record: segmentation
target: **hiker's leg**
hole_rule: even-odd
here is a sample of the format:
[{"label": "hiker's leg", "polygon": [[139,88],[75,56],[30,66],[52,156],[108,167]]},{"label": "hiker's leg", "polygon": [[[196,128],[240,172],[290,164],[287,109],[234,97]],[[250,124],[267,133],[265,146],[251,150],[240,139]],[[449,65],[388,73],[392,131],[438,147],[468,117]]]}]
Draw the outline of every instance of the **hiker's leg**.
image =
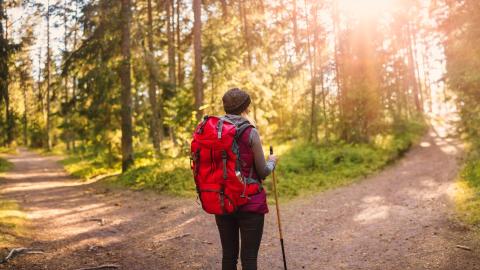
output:
[{"label": "hiker's leg", "polygon": [[239,226],[236,219],[234,215],[224,215],[226,216],[219,215],[215,216],[217,226],[219,230],[222,248],[222,270],[237,270],[237,265],[239,249]]},{"label": "hiker's leg", "polygon": [[257,270],[257,261],[258,253],[262,237],[263,232],[264,220],[264,214],[251,213],[247,212],[238,212],[238,221],[240,229],[241,239],[241,254],[242,270]]}]

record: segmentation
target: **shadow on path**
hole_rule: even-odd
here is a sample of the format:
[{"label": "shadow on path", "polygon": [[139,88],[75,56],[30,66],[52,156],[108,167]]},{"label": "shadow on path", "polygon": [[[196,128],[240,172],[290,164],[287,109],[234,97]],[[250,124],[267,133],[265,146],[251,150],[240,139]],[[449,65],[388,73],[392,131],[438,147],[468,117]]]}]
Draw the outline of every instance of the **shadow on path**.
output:
[{"label": "shadow on path", "polygon": [[[455,220],[452,201],[455,191],[454,179],[458,169],[457,159],[462,152],[457,140],[432,130],[420,144],[407,153],[404,159],[380,173],[352,185],[299,199],[281,206],[288,262],[291,269],[428,269],[457,270],[480,269],[480,247],[473,239],[470,230]],[[120,264],[122,269],[220,269],[220,245],[213,217],[203,213],[193,199],[180,199],[152,193],[109,189],[97,183],[88,183],[69,177],[53,157],[45,157],[23,150],[19,154],[8,158],[16,166],[1,182],[1,195],[19,201],[31,221],[33,234],[23,244],[29,247],[44,249],[45,254],[20,256],[6,265],[0,265],[0,269],[73,269],[110,263]],[[282,269],[282,260],[277,235],[275,216],[274,211],[267,216],[258,269]],[[458,244],[472,247],[473,251],[467,251],[456,248]]]}]

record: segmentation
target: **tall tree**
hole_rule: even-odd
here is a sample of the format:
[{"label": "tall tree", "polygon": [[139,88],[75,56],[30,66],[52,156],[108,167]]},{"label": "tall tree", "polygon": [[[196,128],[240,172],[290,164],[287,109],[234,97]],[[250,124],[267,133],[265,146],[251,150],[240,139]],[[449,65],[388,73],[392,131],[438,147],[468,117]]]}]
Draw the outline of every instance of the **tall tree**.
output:
[{"label": "tall tree", "polygon": [[174,14],[175,14],[174,0],[167,0],[166,3],[167,25],[166,23],[167,31],[167,44],[168,50],[167,48],[168,54],[168,77],[171,91],[175,93],[176,83],[176,76],[175,49],[175,33],[174,29],[175,25],[175,18]]},{"label": "tall tree", "polygon": [[[317,106],[316,99],[317,73],[317,42],[318,38],[317,31],[317,7],[312,7],[309,11],[309,8],[306,0],[304,1],[305,13],[306,26],[307,40],[307,50],[308,60],[310,72],[310,96],[311,100],[310,113],[310,130],[308,138],[310,142],[318,140],[318,133],[316,117],[316,110]],[[313,22],[310,22],[310,18],[308,12],[311,10],[312,12]],[[312,47],[311,35],[313,32],[314,38]]]},{"label": "tall tree", "polygon": [[333,0],[332,17],[332,21],[334,41],[334,49],[333,53],[334,57],[335,75],[335,80],[337,91],[337,100],[339,112],[341,118],[344,110],[343,97],[345,95],[341,79],[342,74],[341,71],[341,63],[340,56],[341,58],[340,39],[340,18],[339,5],[338,0]]},{"label": "tall tree", "polygon": [[51,114],[50,110],[51,100],[51,64],[50,29],[50,4],[49,0],[47,0],[47,6],[46,15],[47,25],[46,29],[47,33],[47,46],[46,69],[46,73],[47,79],[46,86],[47,90],[46,95],[46,120],[45,118],[46,125],[45,129],[46,143],[45,145],[47,150],[50,151],[52,148],[52,143],[50,135],[51,129]]},{"label": "tall tree", "polygon": [[201,4],[201,0],[193,0],[194,22],[193,30],[194,40],[194,88],[195,104],[195,108],[197,113],[196,117],[199,122],[202,117],[202,108],[204,96],[203,81],[202,58],[202,48],[201,37],[202,31],[201,12],[202,8]]},{"label": "tall tree", "polygon": [[414,98],[416,109],[419,112],[423,112],[423,108],[421,100],[421,90],[418,82],[419,78],[417,78],[416,69],[417,71],[414,53],[414,46],[410,22],[407,22],[406,31],[406,38],[408,55],[409,71],[410,82],[412,86]]},{"label": "tall tree", "polygon": [[[68,83],[69,79],[68,69],[63,75],[64,77],[64,106],[63,113],[65,130],[65,136],[64,141],[65,139],[66,147],[67,151],[70,151],[71,145],[71,135],[69,121],[70,114],[69,113],[69,106],[67,105],[69,102],[69,87]],[[68,9],[67,0],[64,0],[63,12],[64,34],[64,56],[66,56],[68,51]]]},{"label": "tall tree", "polygon": [[133,156],[133,150],[132,139],[133,135],[132,114],[132,104],[131,81],[131,48],[130,39],[131,9],[131,0],[122,0],[121,5],[121,12],[120,16],[121,20],[121,49],[122,59],[120,67],[120,72],[119,76],[121,81],[121,124],[122,136],[121,140],[122,150],[122,171],[125,172],[132,166],[134,161]]},{"label": "tall tree", "polygon": [[8,29],[4,29],[3,25],[8,26],[7,17],[5,11],[4,1],[0,0],[0,106],[2,102],[2,99],[5,104],[5,108],[6,136],[3,143],[8,145],[12,142],[13,138],[13,121],[10,108],[9,79],[9,64],[10,54],[11,48],[8,39]]},{"label": "tall tree", "polygon": [[176,23],[175,27],[176,31],[176,42],[177,60],[176,65],[177,63],[177,85],[182,86],[184,82],[184,76],[185,78],[183,63],[183,52],[182,48],[181,31],[181,14],[182,0],[177,0],[176,7]]},{"label": "tall tree", "polygon": [[[152,63],[148,67],[149,77],[148,85],[149,93],[149,99],[152,112],[150,132],[151,134],[153,146],[157,156],[160,154],[160,143],[159,120],[159,109],[157,103],[157,85],[156,81],[155,70]],[[153,43],[153,27],[152,4],[152,0],[147,0],[147,35],[148,53],[148,57],[152,59],[146,63],[151,63],[154,61],[153,50],[154,50]]]}]

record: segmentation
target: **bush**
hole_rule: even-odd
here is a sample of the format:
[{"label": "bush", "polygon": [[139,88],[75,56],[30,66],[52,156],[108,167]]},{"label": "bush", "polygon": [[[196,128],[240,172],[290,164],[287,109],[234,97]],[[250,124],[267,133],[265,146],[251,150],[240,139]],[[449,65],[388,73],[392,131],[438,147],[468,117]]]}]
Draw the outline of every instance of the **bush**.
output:
[{"label": "bush", "polygon": [[119,162],[115,162],[111,161],[109,156],[98,154],[88,153],[90,154],[71,154],[66,158],[61,161],[65,169],[72,175],[76,177],[88,180],[97,176],[101,175],[105,175],[119,173],[121,170],[121,166]]},{"label": "bush", "polygon": [[[365,176],[377,171],[403,155],[411,146],[425,131],[425,124],[419,121],[406,125],[404,130],[395,132],[389,135],[378,135],[371,144],[354,144],[338,143],[315,145],[305,143],[292,146],[289,150],[280,157],[280,162],[277,170],[278,174],[278,190],[283,198],[291,198],[297,196],[302,193],[309,193],[323,190],[347,184],[357,179]],[[267,188],[271,188],[271,182],[267,180],[266,184]]]},{"label": "bush", "polygon": [[[0,199],[0,245],[5,247],[13,245],[16,237],[22,235],[24,230],[24,225],[26,217],[24,213],[19,210],[19,205],[14,201]],[[12,167],[11,163],[4,159],[0,158],[0,173],[8,170]],[[10,150],[6,151],[3,152],[11,152]]]},{"label": "bush", "polygon": [[460,174],[458,185],[459,191],[456,196],[457,205],[461,218],[468,223],[473,225],[480,226],[480,150],[472,150],[468,155],[464,166]]},{"label": "bush", "polygon": [[3,172],[9,170],[12,166],[12,164],[6,160],[1,158],[0,159],[0,172]]},{"label": "bush", "polygon": [[111,179],[114,181],[124,185],[133,187],[135,189],[150,189],[174,195],[185,196],[191,196],[195,194],[195,188],[191,170],[188,165],[188,160],[184,158],[175,159],[171,158],[165,158],[156,161],[152,164],[134,168],[121,175],[116,179]]},{"label": "bush", "polygon": [[26,215],[20,209],[18,205],[15,201],[8,200],[4,200],[0,198],[0,244],[4,247],[13,246],[16,241],[16,237],[24,236],[25,232]]},{"label": "bush", "polygon": [[[425,130],[425,125],[420,122],[415,122],[405,126],[389,135],[379,135],[369,144],[348,144],[339,142],[328,144],[314,144],[300,143],[279,145],[276,152],[280,154],[280,164],[277,169],[279,183],[278,188],[282,198],[292,198],[301,194],[324,190],[346,184],[380,169],[403,154]],[[140,152],[135,154],[135,165],[127,172],[118,176],[107,179],[109,184],[127,186],[136,189],[150,189],[169,194],[183,196],[195,196],[195,186],[187,157],[172,158],[166,155],[156,160],[148,150],[144,149]],[[115,173],[120,172],[120,162],[117,160],[109,165],[107,156],[100,154],[85,154],[83,155],[72,155],[63,161],[67,170],[74,175],[83,178],[91,178],[98,175]],[[272,181],[265,181],[266,189],[271,189]]]}]

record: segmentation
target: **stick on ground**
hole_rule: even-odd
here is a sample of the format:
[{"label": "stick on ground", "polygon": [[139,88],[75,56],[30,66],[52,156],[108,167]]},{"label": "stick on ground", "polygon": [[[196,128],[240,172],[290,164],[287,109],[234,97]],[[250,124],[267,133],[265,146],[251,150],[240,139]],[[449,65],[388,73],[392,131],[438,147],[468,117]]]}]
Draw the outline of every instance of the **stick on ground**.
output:
[{"label": "stick on ground", "polygon": [[86,221],[92,221],[99,222],[101,226],[104,226],[106,222],[105,219],[101,218],[91,218]]},{"label": "stick on ground", "polygon": [[13,248],[5,258],[0,261],[0,263],[4,263],[13,258],[16,256],[23,254],[41,254],[45,253],[41,250],[32,249],[23,247],[18,247],[20,248]]},{"label": "stick on ground", "polygon": [[469,247],[461,245],[456,245],[457,248],[469,251],[473,250]]},{"label": "stick on ground", "polygon": [[116,264],[107,264],[103,265],[97,266],[92,267],[80,268],[76,270],[90,270],[107,269],[116,269],[120,268],[120,265]]}]

